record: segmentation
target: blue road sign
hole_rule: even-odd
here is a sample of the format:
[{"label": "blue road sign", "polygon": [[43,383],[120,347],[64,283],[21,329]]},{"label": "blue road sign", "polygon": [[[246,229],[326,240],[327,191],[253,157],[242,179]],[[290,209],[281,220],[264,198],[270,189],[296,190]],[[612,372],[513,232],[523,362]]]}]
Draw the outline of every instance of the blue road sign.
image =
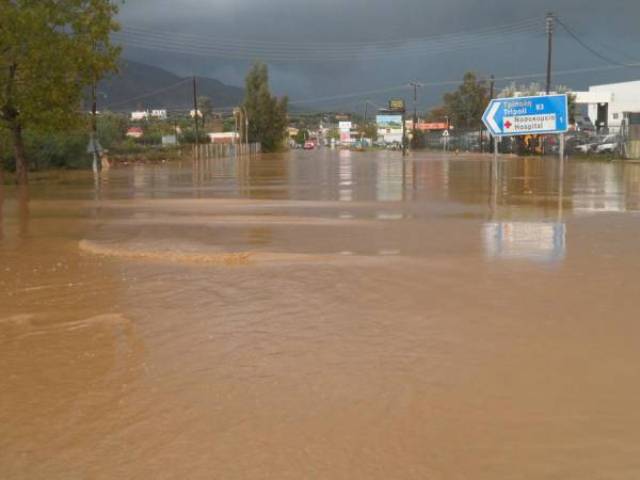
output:
[{"label": "blue road sign", "polygon": [[483,122],[493,136],[511,136],[533,134],[556,134],[568,131],[568,95],[549,95],[551,96],[520,97],[497,99],[491,101],[483,116]]}]

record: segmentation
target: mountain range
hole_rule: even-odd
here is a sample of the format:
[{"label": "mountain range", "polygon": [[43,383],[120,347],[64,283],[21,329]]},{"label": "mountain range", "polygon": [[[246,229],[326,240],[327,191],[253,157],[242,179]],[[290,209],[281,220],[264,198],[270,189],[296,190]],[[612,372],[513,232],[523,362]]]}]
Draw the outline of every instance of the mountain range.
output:
[{"label": "mountain range", "polygon": [[[154,109],[185,110],[193,108],[193,85],[191,77],[181,77],[165,69],[129,60],[122,60],[119,73],[111,76],[101,82],[98,88],[98,108],[114,111],[128,111],[142,109]],[[233,107],[241,103],[244,96],[244,89],[224,84],[218,80],[204,77],[197,77],[197,95],[211,98],[214,109]]]}]

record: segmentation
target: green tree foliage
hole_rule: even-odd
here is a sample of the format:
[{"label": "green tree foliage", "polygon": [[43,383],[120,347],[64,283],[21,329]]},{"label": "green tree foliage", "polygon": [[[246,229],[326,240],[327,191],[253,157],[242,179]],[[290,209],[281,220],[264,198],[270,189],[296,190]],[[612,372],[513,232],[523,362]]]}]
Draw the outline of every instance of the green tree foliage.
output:
[{"label": "green tree foliage", "polygon": [[327,133],[326,137],[330,140],[335,140],[336,142],[340,140],[340,133],[338,129],[336,128],[331,128]]},{"label": "green tree foliage", "polygon": [[288,101],[287,97],[280,99],[270,94],[268,70],[266,64],[258,63],[252,67],[246,78],[246,89],[244,105],[249,121],[249,142],[261,142],[263,152],[272,152],[282,148],[286,134]]},{"label": "green tree foliage", "polygon": [[212,101],[209,97],[205,96],[199,96],[197,101],[198,105],[198,109],[202,115],[202,125],[206,125],[207,120],[211,119],[213,112],[213,106]]},{"label": "green tree foliage", "polygon": [[303,145],[309,138],[309,132],[305,129],[299,129],[297,134],[294,139],[297,144],[299,145]]},{"label": "green tree foliage", "polygon": [[0,0],[0,104],[0,127],[10,132],[13,146],[18,181],[25,184],[27,180],[28,163],[24,140],[25,129],[42,132],[56,132],[77,127],[84,87],[93,84],[104,75],[115,70],[119,49],[110,44],[109,34],[118,28],[114,18],[118,8],[109,0]]},{"label": "green tree foliage", "polygon": [[[374,123],[367,123],[364,128],[363,131],[364,137],[370,139],[374,142],[376,142],[378,138],[378,129],[376,124]],[[339,138],[339,133],[338,136]]]},{"label": "green tree foliage", "polygon": [[447,119],[449,115],[447,109],[443,106],[439,106],[434,108],[427,112],[426,117],[427,122],[446,123]]},{"label": "green tree foliage", "polygon": [[486,82],[478,80],[475,73],[471,72],[467,72],[464,76],[462,85],[455,91],[444,95],[444,109],[450,120],[450,123],[458,128],[473,129],[478,129],[482,127],[482,116],[489,102],[489,97]]}]

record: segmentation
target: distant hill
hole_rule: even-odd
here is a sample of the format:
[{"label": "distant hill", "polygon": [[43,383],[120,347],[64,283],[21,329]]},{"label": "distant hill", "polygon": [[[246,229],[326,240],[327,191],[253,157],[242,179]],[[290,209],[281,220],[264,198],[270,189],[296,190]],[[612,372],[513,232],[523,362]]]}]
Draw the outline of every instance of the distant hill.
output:
[{"label": "distant hill", "polygon": [[[99,110],[126,111],[140,109],[154,109],[184,110],[192,108],[193,103],[191,78],[181,77],[164,69],[124,59],[120,68],[120,74],[104,80],[99,86]],[[241,103],[244,95],[244,90],[240,88],[226,85],[215,79],[197,76],[198,96],[206,96],[212,99],[214,109],[225,107],[232,107]]]}]

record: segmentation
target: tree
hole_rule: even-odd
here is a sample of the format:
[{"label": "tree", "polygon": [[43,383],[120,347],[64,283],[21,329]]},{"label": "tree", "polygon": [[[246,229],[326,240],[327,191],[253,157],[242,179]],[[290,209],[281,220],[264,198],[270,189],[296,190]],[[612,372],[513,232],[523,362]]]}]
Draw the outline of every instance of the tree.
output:
[{"label": "tree", "polygon": [[261,142],[263,152],[269,152],[276,151],[282,147],[286,135],[288,99],[284,96],[281,100],[271,94],[269,88],[269,79],[267,65],[256,62],[246,77],[246,89],[244,106],[249,122],[249,142]]},{"label": "tree", "polygon": [[213,112],[213,106],[212,101],[209,97],[205,96],[200,96],[197,101],[198,105],[198,109],[202,115],[202,122],[203,126],[206,126],[207,119],[210,119]]},{"label": "tree", "polygon": [[370,139],[374,142],[376,142],[378,138],[378,129],[376,124],[374,123],[367,123],[364,128],[363,131],[364,137]]},{"label": "tree", "polygon": [[485,82],[478,80],[475,73],[471,72],[465,73],[462,85],[455,92],[444,94],[444,106],[451,123],[459,128],[474,129],[478,129],[482,127],[482,116],[489,102],[488,90]]},{"label": "tree", "polygon": [[427,122],[446,122],[449,115],[447,109],[443,106],[439,106],[434,108],[427,112],[426,117]]},{"label": "tree", "polygon": [[329,130],[326,136],[329,140],[335,140],[336,142],[340,140],[340,133],[338,129],[337,128],[333,128]]},{"label": "tree", "polygon": [[298,132],[295,137],[294,141],[299,145],[303,145],[309,138],[309,134],[308,130],[304,129],[299,129]]},{"label": "tree", "polygon": [[0,127],[8,130],[11,135],[16,165],[16,178],[19,183],[27,183],[29,166],[24,144],[24,129],[44,131],[59,131],[77,126],[84,87],[94,85],[106,74],[115,70],[120,49],[110,44],[109,34],[118,28],[114,18],[118,8],[109,0],[0,0],[0,122]]}]

